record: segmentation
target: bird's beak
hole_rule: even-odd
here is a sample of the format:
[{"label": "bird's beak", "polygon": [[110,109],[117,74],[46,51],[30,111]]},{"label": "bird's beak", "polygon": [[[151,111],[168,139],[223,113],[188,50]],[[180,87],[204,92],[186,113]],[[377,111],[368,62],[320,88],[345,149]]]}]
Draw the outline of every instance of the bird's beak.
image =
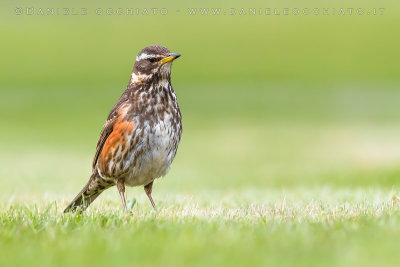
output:
[{"label": "bird's beak", "polygon": [[180,54],[176,53],[170,53],[168,57],[166,57],[161,60],[160,61],[161,65],[162,64],[169,62],[170,62],[181,56]]}]

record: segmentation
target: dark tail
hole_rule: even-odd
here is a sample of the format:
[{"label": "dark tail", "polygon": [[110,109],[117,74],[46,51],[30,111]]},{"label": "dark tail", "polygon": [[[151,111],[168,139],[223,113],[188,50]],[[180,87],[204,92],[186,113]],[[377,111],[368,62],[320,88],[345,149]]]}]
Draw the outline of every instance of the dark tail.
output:
[{"label": "dark tail", "polygon": [[106,189],[114,185],[113,181],[107,181],[99,177],[97,173],[93,173],[88,182],[80,192],[66,208],[63,213],[72,212],[79,208],[82,210],[86,210],[87,207]]}]

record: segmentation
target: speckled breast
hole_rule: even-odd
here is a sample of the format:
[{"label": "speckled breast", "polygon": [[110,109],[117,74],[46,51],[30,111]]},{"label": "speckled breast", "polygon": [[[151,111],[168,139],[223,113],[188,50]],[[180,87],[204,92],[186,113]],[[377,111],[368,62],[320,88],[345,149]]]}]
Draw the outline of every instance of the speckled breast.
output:
[{"label": "speckled breast", "polygon": [[135,148],[128,157],[125,163],[127,168],[129,169],[125,177],[125,184],[130,186],[143,185],[147,184],[157,178],[166,175],[175,156],[180,139],[181,126],[180,118],[180,114],[178,114],[175,112],[165,112],[162,116],[158,115],[148,119],[137,117],[136,137],[140,139]]},{"label": "speckled breast", "polygon": [[105,143],[97,164],[97,169],[101,178],[123,179],[126,185],[130,186],[145,185],[157,178],[166,174],[175,156],[182,132],[181,117],[180,111],[172,87],[158,87],[158,93],[153,95],[145,91],[137,91],[132,95],[132,100],[120,108],[118,112],[118,119],[115,123],[112,132]]}]

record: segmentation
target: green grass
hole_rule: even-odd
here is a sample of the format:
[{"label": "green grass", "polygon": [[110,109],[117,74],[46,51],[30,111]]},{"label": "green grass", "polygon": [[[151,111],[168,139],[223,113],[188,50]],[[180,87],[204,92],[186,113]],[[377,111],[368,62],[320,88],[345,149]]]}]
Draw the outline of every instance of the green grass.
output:
[{"label": "green grass", "polygon": [[132,214],[125,215],[117,201],[100,201],[86,214],[61,214],[65,201],[40,200],[36,204],[2,203],[0,215],[0,247],[2,252],[0,262],[2,266],[12,266],[29,265],[40,260],[40,266],[83,266],[87,265],[106,266],[112,265],[127,266],[202,266],[206,265],[223,266],[241,266],[249,264],[253,266],[277,265],[316,266],[396,266],[398,262],[397,243],[400,233],[399,201],[391,190],[333,190],[326,188],[311,190],[305,188],[298,190],[254,190],[243,192],[234,191],[228,192],[223,191],[191,195],[167,194],[155,194],[160,199],[157,212],[152,210],[145,197],[139,197],[139,204],[132,210]]}]

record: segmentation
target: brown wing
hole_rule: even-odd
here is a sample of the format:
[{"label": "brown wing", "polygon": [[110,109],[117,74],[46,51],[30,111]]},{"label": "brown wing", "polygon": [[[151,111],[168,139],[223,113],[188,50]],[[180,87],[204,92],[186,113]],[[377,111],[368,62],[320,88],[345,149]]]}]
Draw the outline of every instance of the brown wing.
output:
[{"label": "brown wing", "polygon": [[110,119],[109,118],[103,126],[100,137],[97,144],[95,155],[93,159],[92,166],[92,168],[95,168],[98,158],[107,139],[113,130],[114,125],[117,120],[117,115],[116,115]]},{"label": "brown wing", "polygon": [[126,161],[128,156],[131,152],[131,149],[135,147],[137,139],[135,135],[135,121],[126,118],[126,113],[129,107],[122,107],[119,111],[117,118],[113,126],[113,130],[108,136],[104,144],[98,157],[97,163],[98,171],[103,175],[107,177],[111,177],[115,178],[119,177],[127,171],[128,166]]},{"label": "brown wing", "polygon": [[99,140],[98,139],[95,155],[93,159],[92,166],[94,169],[96,165],[100,154],[106,141],[111,133],[113,132],[114,126],[117,120],[118,120],[119,112],[120,108],[127,102],[128,98],[128,90],[124,92],[124,93],[119,100],[114,106],[110,112],[108,117],[107,120],[103,126]]}]

